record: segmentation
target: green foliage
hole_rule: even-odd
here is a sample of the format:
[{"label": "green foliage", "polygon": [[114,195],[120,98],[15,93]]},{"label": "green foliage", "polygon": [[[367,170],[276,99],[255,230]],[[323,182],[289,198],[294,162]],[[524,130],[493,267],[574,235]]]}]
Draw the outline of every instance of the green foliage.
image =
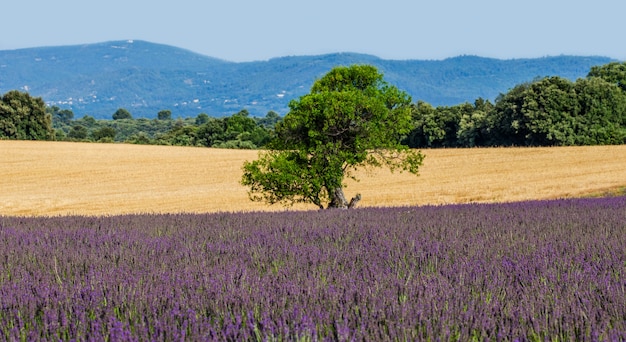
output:
[{"label": "green foliage", "polygon": [[99,123],[98,122],[94,117],[87,115],[85,115],[80,121],[81,123],[90,128],[95,126]]},{"label": "green foliage", "polygon": [[51,115],[46,112],[45,104],[41,98],[32,97],[27,93],[14,90],[3,95],[0,99],[0,139],[33,140],[52,140],[55,136],[51,121]]},{"label": "green foliage", "polygon": [[244,109],[235,114],[230,117],[224,118],[225,133],[224,131],[226,140],[237,140],[240,136],[242,134],[246,132],[251,132],[256,126],[256,121],[249,116],[249,112]]},{"label": "green foliage", "polygon": [[73,126],[72,128],[67,135],[67,139],[68,138],[72,140],[82,140],[86,139],[89,133],[86,127],[76,124],[78,125]]},{"label": "green foliage", "polygon": [[254,201],[263,201],[271,204],[278,203],[312,203],[321,208],[329,195],[323,185],[322,174],[316,175],[314,171],[323,172],[323,169],[312,169],[318,165],[313,165],[308,169],[302,167],[308,164],[308,157],[303,153],[285,151],[271,150],[259,154],[259,159],[244,164],[244,172],[241,183],[250,187],[250,198]]},{"label": "green foliage", "polygon": [[439,147],[449,147],[455,143],[458,122],[460,121],[460,114],[456,109],[459,107],[442,107],[434,108],[429,104],[419,101],[416,105],[412,107],[412,116],[414,129],[408,136],[406,141],[410,146]]},{"label": "green foliage", "polygon": [[539,78],[531,82],[520,84],[497,98],[495,105],[481,99],[477,100],[473,107],[468,104],[434,108],[425,102],[418,102],[413,108],[413,129],[405,141],[410,147],[462,147],[485,146],[553,146],[576,145],[626,144],[626,63],[610,63],[606,65],[592,68],[587,77],[572,82],[560,77],[551,77]]},{"label": "green foliage", "polygon": [[595,145],[622,144],[626,143],[626,93],[618,84],[608,82],[601,78],[591,77],[577,81],[575,87],[581,114],[576,122],[577,144],[582,145]]},{"label": "green foliage", "polygon": [[469,147],[478,146],[483,144],[488,134],[487,129],[487,116],[494,106],[488,101],[480,98],[475,101],[474,105],[466,103],[455,106],[443,106],[435,108],[427,103],[420,101],[412,107],[413,130],[409,134],[404,142],[411,147],[456,147],[465,146]]},{"label": "green foliage", "polygon": [[142,132],[133,135],[126,141],[129,143],[136,144],[140,144],[147,145],[154,144],[153,140],[148,137],[146,133]]},{"label": "green foliage", "polygon": [[115,120],[128,119],[132,119],[132,117],[131,113],[127,110],[123,108],[120,108],[113,114],[112,119]]},{"label": "green foliage", "polygon": [[[58,140],[84,141],[109,141],[126,142],[136,144],[153,144],[187,146],[201,146],[210,147],[255,149],[263,146],[269,141],[274,127],[267,127],[267,118],[252,118],[246,110],[242,110],[231,117],[219,118],[211,118],[205,114],[201,114],[194,118],[179,119],[175,120],[167,119],[169,111],[160,111],[161,119],[132,118],[112,120],[97,120],[90,116],[86,116],[76,120],[68,119],[73,117],[73,112],[53,107],[47,110],[53,117],[53,125]],[[281,121],[280,116],[276,120]]]},{"label": "green foliage", "polygon": [[401,139],[411,130],[410,96],[383,81],[383,76],[374,67],[366,65],[356,65],[348,67],[337,67],[315,82],[310,93],[290,103],[290,111],[276,127],[276,135],[269,145],[270,151],[261,153],[258,160],[244,163],[242,184],[250,186],[250,199],[272,203],[292,204],[302,202],[314,204],[322,209],[326,203],[330,207],[343,207],[347,206],[342,190],[344,177],[352,177],[352,171],[361,166],[386,166],[393,170],[400,169],[417,174],[424,156],[400,144]]},{"label": "green foliage", "polygon": [[74,113],[70,110],[66,109],[62,109],[57,106],[51,106],[53,107],[48,107],[46,108],[46,112],[51,115],[52,119],[55,120],[65,123],[69,123],[74,117]]},{"label": "green foliage", "polygon": [[221,143],[227,140],[225,134],[227,128],[224,119],[209,118],[207,122],[199,126],[197,134],[197,138],[199,143],[204,146],[213,146]]},{"label": "green foliage", "polygon": [[209,121],[209,116],[205,113],[201,113],[196,117],[195,124],[197,125],[201,125]]},{"label": "green foliage", "polygon": [[604,65],[596,66],[592,67],[587,77],[597,77],[602,79],[610,83],[613,83],[620,87],[622,90],[626,91],[626,62],[612,62]]},{"label": "green foliage", "polygon": [[457,146],[461,146],[472,147],[484,145],[489,134],[489,128],[488,115],[493,109],[493,104],[486,100],[479,98],[474,103],[473,108],[470,104],[461,105],[463,109],[456,134],[457,142]]},{"label": "green foliage", "polygon": [[264,118],[258,119],[257,122],[259,125],[267,129],[272,128],[276,127],[275,126],[281,119],[280,115],[274,111],[269,111]]},{"label": "green foliage", "polygon": [[110,127],[103,127],[99,129],[92,132],[92,139],[97,142],[113,142],[116,134],[116,130]]},{"label": "green foliage", "polygon": [[157,117],[158,120],[171,120],[172,118],[172,112],[169,110],[162,110],[158,112]]},{"label": "green foliage", "polygon": [[530,83],[519,85],[511,91],[497,100],[495,110],[496,114],[493,120],[495,141],[504,145],[522,145],[539,146],[562,145],[573,145],[575,142],[574,123],[579,113],[576,94],[573,83],[559,77],[549,77]]},{"label": "green foliage", "polygon": [[196,133],[198,129],[196,126],[184,125],[182,121],[179,121],[172,130],[161,136],[156,139],[158,144],[178,146],[193,146],[196,139]]}]

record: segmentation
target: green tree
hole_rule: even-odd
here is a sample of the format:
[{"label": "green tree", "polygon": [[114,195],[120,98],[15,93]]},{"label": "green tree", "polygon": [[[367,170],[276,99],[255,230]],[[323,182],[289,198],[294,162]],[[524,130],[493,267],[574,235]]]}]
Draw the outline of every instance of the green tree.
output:
[{"label": "green tree", "polygon": [[577,80],[575,85],[580,113],[577,119],[576,126],[576,145],[593,145],[622,144],[626,143],[626,93],[616,84],[597,77],[590,77]]},{"label": "green tree", "polygon": [[155,144],[145,132],[140,132],[136,134],[129,137],[130,138],[126,140],[126,142],[134,144],[142,144],[144,145]]},{"label": "green tree", "polygon": [[116,133],[115,129],[111,127],[103,127],[99,129],[94,131],[93,131],[91,135],[93,140],[97,142],[111,142],[114,140]]},{"label": "green tree", "polygon": [[197,136],[198,142],[200,145],[210,147],[224,142],[225,138],[226,125],[223,119],[211,118],[207,117],[207,122],[198,127]]},{"label": "green tree", "polygon": [[171,120],[172,118],[172,112],[169,110],[162,110],[158,112],[157,117],[158,120]]},{"label": "green tree", "polygon": [[545,77],[529,83],[520,84],[505,94],[497,98],[493,115],[489,120],[493,133],[491,141],[492,145],[542,146],[563,145],[572,145],[575,141],[574,129],[579,111],[576,92],[573,83],[566,79],[559,77]]},{"label": "green tree", "polygon": [[267,129],[273,129],[278,122],[282,119],[279,114],[274,111],[269,111],[264,118],[261,118],[257,119],[257,124]]},{"label": "green tree", "polygon": [[412,129],[404,141],[407,145],[413,148],[420,147],[431,147],[436,141],[443,140],[445,135],[445,131],[439,127],[435,121],[437,112],[436,108],[429,104],[421,100],[411,106],[412,120]]},{"label": "green tree", "polygon": [[385,166],[393,170],[400,169],[416,174],[425,156],[399,143],[411,128],[410,96],[383,81],[383,75],[372,66],[364,65],[355,65],[348,67],[336,67],[314,83],[310,93],[290,102],[290,111],[276,127],[276,136],[269,145],[269,150],[260,153],[258,160],[244,163],[244,172],[241,183],[250,188],[249,195],[252,200],[286,204],[311,203],[323,209],[325,204],[330,208],[351,208],[361,199],[359,194],[348,203],[343,191],[345,177],[354,178],[352,173],[357,167],[366,166],[378,167]]},{"label": "green tree", "polygon": [[51,114],[53,122],[56,120],[64,124],[68,124],[74,117],[74,113],[70,110],[66,109],[62,109],[57,106],[47,107],[47,113]]},{"label": "green tree", "polygon": [[261,147],[265,145],[270,141],[270,136],[271,138],[270,132],[262,126],[258,126],[253,129],[253,131],[249,133],[249,138],[248,140],[256,147]]},{"label": "green tree", "polygon": [[199,113],[195,120],[195,124],[198,126],[202,125],[208,122],[209,120],[209,116],[205,113]]},{"label": "green tree", "polygon": [[177,121],[173,128],[165,134],[161,136],[157,139],[157,143],[166,145],[183,146],[195,146],[197,138],[196,135],[198,128],[195,126],[190,125],[186,125],[181,121]]},{"label": "green tree", "polygon": [[75,140],[85,140],[87,137],[89,132],[87,128],[81,125],[74,125],[67,135],[68,138]]},{"label": "green tree", "polygon": [[482,99],[477,99],[474,106],[468,103],[452,106],[442,106],[434,108],[429,104],[419,100],[417,104],[412,106],[413,129],[409,134],[405,141],[410,147],[445,147],[474,146],[482,142],[482,134],[484,118],[485,114],[479,111],[487,110],[491,105]]},{"label": "green tree", "polygon": [[27,93],[14,90],[3,95],[0,99],[0,138],[4,138],[20,140],[50,140],[54,138],[54,131],[52,127],[52,122],[51,115],[46,112],[46,107],[41,97],[34,98]]},{"label": "green tree", "polygon": [[484,145],[489,134],[489,127],[488,118],[493,109],[493,105],[490,101],[480,98],[475,100],[473,108],[470,104],[461,105],[462,113],[456,134],[458,145],[464,147],[472,147]]},{"label": "green tree", "polygon": [[239,136],[243,133],[247,132],[251,132],[255,129],[257,125],[255,120],[249,116],[249,113],[245,108],[237,113],[229,117],[224,118],[226,127],[226,135],[229,140],[237,140]]},{"label": "green tree", "polygon": [[82,124],[87,127],[91,128],[97,125],[97,120],[93,117],[89,115],[85,115],[80,119],[77,121],[81,124]]},{"label": "green tree", "polygon": [[503,146],[512,145],[521,146],[525,145],[525,133],[522,126],[523,118],[522,110],[524,103],[525,92],[531,87],[531,82],[517,85],[505,94],[501,94],[497,97],[494,110],[492,116],[488,119],[491,125],[491,134],[488,140],[490,145],[497,146]]},{"label": "green tree", "polygon": [[589,73],[588,72],[588,77],[598,77],[610,83],[613,83],[620,87],[624,91],[626,91],[626,62],[613,62],[605,65],[597,66],[592,67]]},{"label": "green tree", "polygon": [[525,145],[536,146],[573,145],[575,140],[574,126],[579,111],[574,84],[568,80],[560,77],[546,77],[531,84],[525,93],[521,110],[520,132],[524,135]]},{"label": "green tree", "polygon": [[132,119],[132,117],[131,113],[127,110],[123,108],[120,108],[113,114],[112,119],[115,120],[128,119]]},{"label": "green tree", "polygon": [[[525,146],[620,144],[624,143],[626,134],[626,92],[622,91],[616,78],[606,81],[605,77],[589,76],[574,83],[559,77],[547,77],[517,86],[506,94],[499,97],[492,115],[486,119],[492,127],[491,145],[520,145]],[[596,69],[591,74],[603,74],[602,69]]]}]

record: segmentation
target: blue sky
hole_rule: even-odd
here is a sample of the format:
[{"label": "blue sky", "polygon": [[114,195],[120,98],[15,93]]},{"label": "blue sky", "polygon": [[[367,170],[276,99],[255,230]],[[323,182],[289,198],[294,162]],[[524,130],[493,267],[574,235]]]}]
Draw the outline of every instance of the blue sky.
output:
[{"label": "blue sky", "polygon": [[518,1],[496,0],[386,0],[382,1],[324,0],[309,1],[287,0],[169,0],[94,0],[19,0],[2,4],[0,19],[0,50],[30,47],[82,44],[116,40],[137,39],[177,46],[210,56],[232,61],[250,61],[290,55],[308,55],[338,52],[366,53],[389,59],[441,59],[467,54],[498,58],[529,58],[564,54],[606,56],[626,61],[624,14],[626,10],[625,0],[530,0]]}]

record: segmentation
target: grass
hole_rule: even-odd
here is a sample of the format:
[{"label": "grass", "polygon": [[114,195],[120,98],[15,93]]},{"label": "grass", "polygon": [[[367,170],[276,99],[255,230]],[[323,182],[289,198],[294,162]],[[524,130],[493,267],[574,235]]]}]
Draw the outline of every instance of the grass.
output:
[{"label": "grass", "polygon": [[[258,151],[135,145],[24,141],[0,141],[0,215],[37,216],[78,214],[83,215],[113,215],[129,213],[152,213],[281,210],[285,208],[250,202],[245,188],[239,184],[242,162],[257,158]],[[407,173],[391,173],[382,169],[357,172],[360,182],[347,181],[346,195],[363,194],[362,206],[394,206],[482,202],[498,202],[624,194],[626,186],[626,146],[596,146],[592,147],[446,149],[422,150],[427,156],[419,178]],[[301,206],[294,209],[315,209],[315,206]]]}]

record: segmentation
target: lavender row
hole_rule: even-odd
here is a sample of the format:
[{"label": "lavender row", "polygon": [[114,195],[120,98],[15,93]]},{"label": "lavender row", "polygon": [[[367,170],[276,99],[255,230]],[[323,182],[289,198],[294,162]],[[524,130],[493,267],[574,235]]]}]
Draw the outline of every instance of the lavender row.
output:
[{"label": "lavender row", "polygon": [[83,217],[28,218],[0,217],[0,340],[258,340],[472,340],[626,340],[626,197],[614,198],[399,208],[376,208],[342,211],[220,214],[137,215],[93,218]]}]

